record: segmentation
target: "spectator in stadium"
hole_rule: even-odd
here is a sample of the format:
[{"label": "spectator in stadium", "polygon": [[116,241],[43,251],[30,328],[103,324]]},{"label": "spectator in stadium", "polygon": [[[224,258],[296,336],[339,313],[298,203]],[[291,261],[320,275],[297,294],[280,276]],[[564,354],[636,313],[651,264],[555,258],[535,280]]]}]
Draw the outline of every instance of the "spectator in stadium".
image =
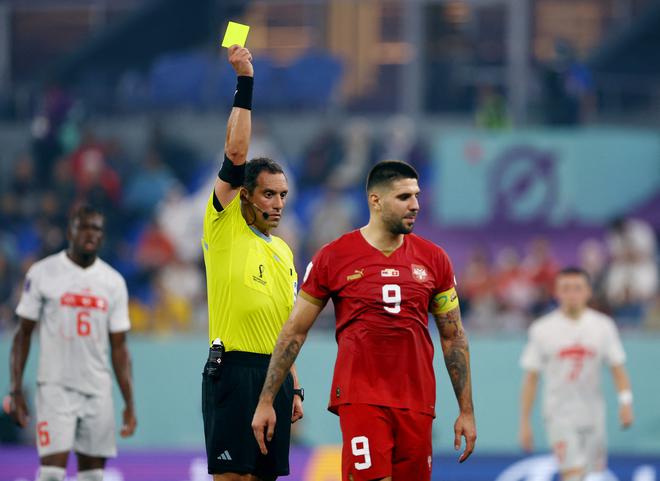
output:
[{"label": "spectator in stadium", "polygon": [[608,302],[612,309],[615,317],[620,323],[630,324],[639,322],[644,316],[645,305],[652,300],[658,289],[657,243],[655,233],[650,225],[641,219],[617,219],[612,223],[607,239],[611,260],[610,266],[606,277],[606,293]]},{"label": "spectator in stadium", "polygon": [[112,383],[107,355],[110,349],[113,367],[125,404],[121,433],[123,437],[132,435],[136,426],[129,352],[126,343],[126,333],[130,328],[127,306],[128,296],[125,282],[121,275],[97,256],[103,238],[104,218],[99,212],[87,206],[80,206],[73,211],[68,228],[69,247],[32,265],[26,275],[22,295],[15,312],[20,322],[13,340],[10,358],[10,414],[21,427],[26,427],[29,415],[23,388],[23,375],[30,349],[30,340],[37,325],[40,331],[38,381],[36,399],[37,447],[40,458],[38,481],[64,481],[69,453],[73,448],[78,458],[78,481],[102,481],[106,458],[116,456],[114,409],[112,402]]},{"label": "spectator in stadium", "polygon": [[31,157],[27,155],[23,155],[15,162],[13,175],[9,187],[9,192],[14,198],[17,203],[18,214],[21,219],[28,219],[33,218],[38,209],[38,197],[31,194],[37,191],[38,186],[34,169],[34,163]]},{"label": "spectator in stadium", "polygon": [[271,480],[290,473],[288,460],[291,424],[301,418],[303,394],[293,367],[287,372],[287,383],[278,394],[276,403],[280,419],[286,418],[288,422],[280,424],[272,440],[268,454],[261,453],[252,434],[251,419],[278,334],[292,308],[297,288],[297,278],[291,250],[281,239],[270,233],[281,221],[288,191],[287,180],[281,167],[269,158],[257,158],[246,162],[250,142],[253,75],[252,56],[248,50],[235,45],[229,48],[229,60],[238,77],[233,107],[227,125],[223,164],[207,201],[203,227],[202,246],[207,276],[209,331],[209,357],[203,372],[202,400],[208,468],[215,480]]},{"label": "spectator in stadium", "polygon": [[329,125],[320,131],[318,135],[314,138],[306,148],[303,154],[304,162],[301,169],[300,180],[300,184],[301,188],[314,189],[324,184],[335,167],[340,164],[344,154],[343,147],[340,134],[333,125]]},{"label": "spectator in stadium", "polygon": [[633,423],[632,396],[629,379],[624,364],[626,358],[614,320],[588,307],[591,291],[589,279],[585,272],[577,268],[565,268],[557,275],[555,292],[559,305],[557,309],[535,321],[529,330],[529,339],[521,358],[521,365],[525,372],[522,389],[519,438],[524,451],[533,450],[533,437],[530,420],[539,377],[543,374],[545,381],[543,412],[547,436],[558,462],[562,481],[582,481],[589,473],[600,473],[606,469],[606,447],[605,404],[600,386],[601,366],[604,362],[610,367],[618,395],[620,423],[624,429]]},{"label": "spectator in stadium", "polygon": [[121,180],[115,171],[111,169],[106,160],[105,146],[89,128],[85,133],[82,144],[70,155],[72,171],[80,197],[97,206],[105,212],[110,212],[119,205],[121,197]]},{"label": "spectator in stadium", "polygon": [[532,241],[528,254],[523,260],[522,267],[530,281],[535,291],[533,297],[534,301],[531,306],[531,313],[537,316],[545,313],[552,305],[552,297],[556,275],[559,270],[558,264],[552,254],[550,244],[547,239],[539,237]]},{"label": "spectator in stadium", "polygon": [[[330,188],[320,191],[318,196],[309,204],[308,209],[314,214],[310,216],[310,226],[309,233],[306,237],[305,248],[310,257],[315,252],[325,244],[335,239],[340,235],[354,226],[355,216],[355,208],[351,198],[338,190]],[[328,219],[333,219],[329,223]]]},{"label": "spectator in stadium", "polygon": [[126,185],[123,200],[124,208],[136,218],[150,218],[156,207],[166,196],[171,189],[181,187],[178,181],[167,166],[163,163],[158,152],[151,147],[147,152],[144,161],[141,165],[131,176]]},{"label": "spectator in stadium", "polygon": [[152,128],[150,143],[150,150],[154,152],[163,162],[182,184],[187,185],[194,179],[200,165],[200,161],[198,153],[186,143],[170,135],[166,135],[165,129],[162,125],[157,123]]},{"label": "spectator in stadium", "polygon": [[59,215],[61,221],[66,218],[65,206],[71,205],[75,202],[77,195],[77,191],[76,186],[72,177],[71,160],[66,157],[62,157],[55,162],[53,170],[53,175],[49,187],[58,199],[59,205]]},{"label": "spectator in stadium", "polygon": [[327,179],[324,180],[325,185],[337,190],[345,190],[350,189],[360,184],[366,173],[372,161],[374,154],[373,149],[372,130],[368,122],[363,119],[352,119],[345,128],[342,133],[342,152],[341,161],[335,164]]},{"label": "spectator in stadium", "polygon": [[476,248],[471,253],[461,276],[458,288],[462,301],[462,313],[466,321],[466,325],[472,329],[482,330],[493,329],[492,322],[497,309],[494,292],[493,276],[487,253],[483,248]]},{"label": "spectator in stadium", "polygon": [[522,330],[527,325],[529,312],[535,300],[536,291],[529,277],[521,264],[520,257],[513,247],[504,247],[496,256],[494,281],[496,297],[498,304],[498,312],[493,321],[493,328],[505,330]]},{"label": "spectator in stadium", "polygon": [[600,241],[593,238],[589,238],[580,243],[578,250],[579,265],[588,275],[591,280],[593,293],[590,304],[595,309],[604,312],[609,312],[605,292],[605,284],[607,269],[607,257],[604,244]]},{"label": "spectator in stadium", "polygon": [[507,99],[498,90],[493,84],[484,84],[479,87],[478,92],[478,104],[475,111],[475,122],[476,126],[483,129],[500,130],[510,128],[512,123],[507,111]]},{"label": "spectator in stadium", "polygon": [[430,158],[428,154],[426,146],[422,141],[415,123],[411,117],[403,115],[398,115],[389,119],[386,123],[379,143],[376,148],[376,152],[372,155],[368,165],[375,163],[374,158],[381,159],[400,159],[410,164],[420,173],[420,177],[419,181],[422,186],[433,178],[429,170],[430,164]]}]

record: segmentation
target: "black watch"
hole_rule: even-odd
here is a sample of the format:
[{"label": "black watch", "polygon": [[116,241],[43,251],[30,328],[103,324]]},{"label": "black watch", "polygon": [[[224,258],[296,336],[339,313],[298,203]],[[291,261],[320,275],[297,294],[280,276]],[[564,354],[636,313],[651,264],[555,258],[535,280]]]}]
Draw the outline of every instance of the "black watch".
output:
[{"label": "black watch", "polygon": [[300,396],[302,402],[303,400],[304,402],[304,388],[299,388],[301,389],[294,389],[293,392],[294,397],[296,395]]}]

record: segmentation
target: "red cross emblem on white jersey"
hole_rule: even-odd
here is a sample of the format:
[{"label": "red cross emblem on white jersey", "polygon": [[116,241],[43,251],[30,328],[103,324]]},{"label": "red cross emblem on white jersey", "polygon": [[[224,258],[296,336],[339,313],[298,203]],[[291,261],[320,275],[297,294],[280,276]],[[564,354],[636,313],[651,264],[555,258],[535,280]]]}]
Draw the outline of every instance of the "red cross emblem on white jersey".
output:
[{"label": "red cross emblem on white jersey", "polygon": [[569,375],[569,380],[572,381],[576,380],[581,372],[586,358],[595,356],[595,352],[578,343],[564,348],[559,351],[558,356],[561,359],[566,359],[574,363]]}]

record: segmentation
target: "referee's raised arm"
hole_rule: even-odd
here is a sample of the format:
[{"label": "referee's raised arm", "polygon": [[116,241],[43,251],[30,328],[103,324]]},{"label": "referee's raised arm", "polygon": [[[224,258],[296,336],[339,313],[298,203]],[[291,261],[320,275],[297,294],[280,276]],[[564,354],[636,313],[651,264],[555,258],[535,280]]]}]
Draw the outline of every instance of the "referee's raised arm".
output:
[{"label": "referee's raised arm", "polygon": [[224,160],[214,186],[215,196],[221,207],[227,206],[236,195],[243,182],[247,155],[251,133],[251,109],[253,85],[253,75],[252,56],[248,49],[233,44],[228,50],[228,58],[237,75],[237,86],[232,110],[228,120],[224,150]]}]

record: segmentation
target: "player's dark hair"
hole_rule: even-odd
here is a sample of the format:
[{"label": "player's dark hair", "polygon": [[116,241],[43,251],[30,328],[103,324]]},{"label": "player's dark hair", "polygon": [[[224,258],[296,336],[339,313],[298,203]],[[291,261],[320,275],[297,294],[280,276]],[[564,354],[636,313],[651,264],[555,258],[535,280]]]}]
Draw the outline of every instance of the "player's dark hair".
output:
[{"label": "player's dark hair", "polygon": [[368,193],[374,188],[385,184],[389,184],[397,180],[404,179],[418,179],[419,177],[417,171],[410,165],[402,161],[391,160],[381,161],[374,165],[368,174],[366,188]]},{"label": "player's dark hair", "polygon": [[572,266],[563,268],[557,275],[557,279],[558,278],[565,275],[580,275],[584,277],[586,281],[590,284],[591,282],[589,274],[583,269],[578,267]]},{"label": "player's dark hair", "polygon": [[281,166],[270,158],[262,157],[252,159],[246,163],[244,183],[243,184],[250,194],[252,194],[257,186],[257,179],[260,173],[264,171],[273,174],[285,174]]},{"label": "player's dark hair", "polygon": [[72,225],[75,220],[80,220],[86,217],[93,215],[98,215],[105,219],[105,217],[102,212],[89,204],[83,203],[74,206],[70,211],[69,218],[69,225]]}]

